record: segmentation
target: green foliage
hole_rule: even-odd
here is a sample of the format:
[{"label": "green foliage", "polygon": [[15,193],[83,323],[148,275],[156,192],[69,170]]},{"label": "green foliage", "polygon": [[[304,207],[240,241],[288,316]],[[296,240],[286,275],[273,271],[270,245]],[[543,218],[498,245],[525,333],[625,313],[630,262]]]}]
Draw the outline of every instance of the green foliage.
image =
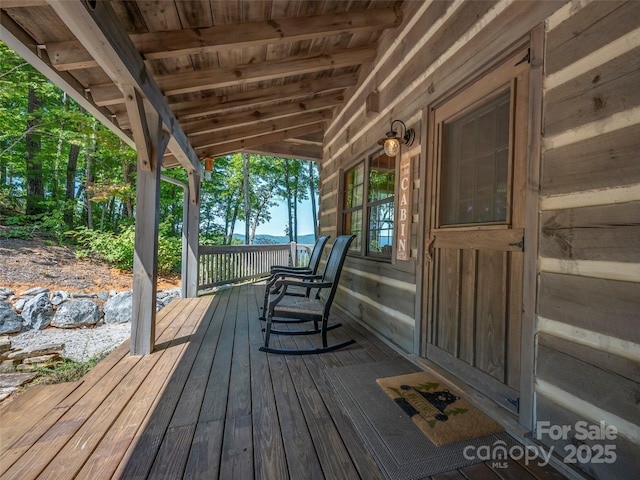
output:
[{"label": "green foliage", "polygon": [[[130,225],[122,228],[121,232],[117,234],[80,227],[69,233],[78,244],[77,255],[83,257],[95,255],[106,260],[121,269],[131,271],[133,266],[135,243],[135,225]],[[166,234],[171,227],[168,223],[161,224],[158,245],[158,271],[162,274],[174,273],[180,269],[182,250],[182,238]]]},{"label": "green foliage", "polygon": [[103,355],[99,356],[95,356],[86,361],[76,361],[69,359],[65,359],[61,362],[48,366],[38,366],[32,371],[38,375],[32,384],[34,385],[41,384],[54,384],[67,382],[71,382],[79,380],[105,356]]}]

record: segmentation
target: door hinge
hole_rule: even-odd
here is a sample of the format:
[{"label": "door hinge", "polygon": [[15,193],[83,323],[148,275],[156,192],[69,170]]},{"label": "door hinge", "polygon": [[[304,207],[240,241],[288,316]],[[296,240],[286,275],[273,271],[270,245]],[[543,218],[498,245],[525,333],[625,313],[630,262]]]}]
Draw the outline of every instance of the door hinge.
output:
[{"label": "door hinge", "polygon": [[509,243],[508,245],[514,247],[519,247],[521,251],[524,251],[524,236],[520,242]]},{"label": "door hinge", "polygon": [[519,61],[513,66],[517,66],[523,63],[530,63],[531,58],[530,57],[530,47],[527,51],[526,55]]},{"label": "door hinge", "polygon": [[520,407],[519,397],[515,399],[510,398],[506,397],[506,400],[515,407],[516,411],[516,413],[519,413]]}]

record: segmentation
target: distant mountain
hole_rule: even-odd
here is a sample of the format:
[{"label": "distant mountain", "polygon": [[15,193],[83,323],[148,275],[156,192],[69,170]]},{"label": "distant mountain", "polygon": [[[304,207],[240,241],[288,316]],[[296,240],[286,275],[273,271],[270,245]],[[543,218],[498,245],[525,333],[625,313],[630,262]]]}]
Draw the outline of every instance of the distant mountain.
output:
[{"label": "distant mountain", "polygon": [[[289,236],[278,236],[257,234],[254,239],[254,244],[284,244],[289,243]],[[298,243],[303,244],[309,244],[311,245],[315,243],[314,234],[308,234],[306,235],[298,235]],[[233,237],[240,240],[244,244],[245,237],[243,234],[234,234]]]}]

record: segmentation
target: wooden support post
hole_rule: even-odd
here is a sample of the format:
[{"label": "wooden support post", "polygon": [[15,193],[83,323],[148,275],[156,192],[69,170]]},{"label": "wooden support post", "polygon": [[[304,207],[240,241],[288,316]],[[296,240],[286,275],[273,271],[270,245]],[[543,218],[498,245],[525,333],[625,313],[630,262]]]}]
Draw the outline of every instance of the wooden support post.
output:
[{"label": "wooden support post", "polygon": [[149,129],[147,136],[150,141],[150,154],[154,159],[148,158],[146,163],[139,158],[137,166],[136,227],[133,273],[133,297],[130,354],[135,355],[145,355],[150,353],[154,350],[155,336],[157,273],[158,234],[159,219],[161,162],[164,151],[159,150],[162,146],[162,123],[156,112],[147,112],[146,118]]},{"label": "wooden support post", "polygon": [[[186,275],[182,280],[187,286],[185,295],[189,298],[193,298],[197,296],[198,290],[199,264],[199,216],[200,210],[199,195],[195,195],[193,199],[195,203],[189,200],[186,204],[188,207],[188,211],[183,228],[186,230],[186,240],[187,248],[186,257],[187,267]],[[197,177],[198,191],[200,187],[199,175],[193,175]]]}]

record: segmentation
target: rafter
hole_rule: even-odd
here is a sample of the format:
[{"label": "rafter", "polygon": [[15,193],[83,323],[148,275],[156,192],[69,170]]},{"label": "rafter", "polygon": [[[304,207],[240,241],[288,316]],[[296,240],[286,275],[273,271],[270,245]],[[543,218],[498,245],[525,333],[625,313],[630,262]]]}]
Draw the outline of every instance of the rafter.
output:
[{"label": "rafter", "polygon": [[284,158],[290,158],[304,160],[318,161],[322,159],[323,154],[322,147],[307,145],[297,145],[285,142],[281,142],[277,144],[267,144],[245,149],[244,152],[272,156],[280,156]]},{"label": "rafter", "polygon": [[170,103],[173,110],[181,121],[217,113],[227,112],[244,108],[265,105],[297,98],[326,93],[337,90],[342,90],[357,83],[357,74],[345,74],[339,76],[322,78],[322,79],[292,83],[286,85],[264,88],[258,88],[243,92],[234,93],[222,96],[180,103]]},{"label": "rafter", "polygon": [[164,96],[123,27],[112,8],[109,2],[72,2],[49,0],[49,5],[91,54],[99,62],[102,69],[121,90],[123,85],[130,85],[142,92],[156,111],[172,137],[169,143],[169,148],[186,170],[200,172],[202,168],[198,159],[175,116],[169,107]]},{"label": "rafter", "polygon": [[[206,28],[133,34],[130,39],[147,60],[167,58],[185,55],[211,53],[228,49],[313,39],[336,35],[379,30],[396,26],[401,22],[401,10],[390,8],[365,10],[323,15],[301,18],[295,17],[249,22],[238,25],[224,24]],[[46,45],[54,65],[58,70],[68,70],[98,66],[98,64],[79,42],[56,42]]]},{"label": "rafter", "polygon": [[229,142],[258,136],[269,133],[276,132],[323,121],[332,117],[332,111],[328,110],[306,113],[255,124],[251,124],[243,126],[227,128],[220,131],[193,137],[192,142],[192,146],[196,148],[216,145]]},{"label": "rafter", "polygon": [[253,124],[299,114],[322,110],[328,112],[327,109],[342,103],[344,99],[342,95],[328,95],[302,102],[292,102],[286,105],[273,106],[246,112],[240,112],[230,115],[223,115],[213,118],[183,123],[183,129],[190,137],[191,141],[197,141],[196,136],[211,132],[217,131],[227,128]]},{"label": "rafter", "polygon": [[165,75],[156,77],[158,84],[165,95],[175,95],[196,92],[201,90],[218,88],[269,80],[288,76],[292,76],[358,65],[372,61],[375,57],[376,51],[375,47],[360,47],[296,58],[280,60],[195,71],[179,74]]}]

